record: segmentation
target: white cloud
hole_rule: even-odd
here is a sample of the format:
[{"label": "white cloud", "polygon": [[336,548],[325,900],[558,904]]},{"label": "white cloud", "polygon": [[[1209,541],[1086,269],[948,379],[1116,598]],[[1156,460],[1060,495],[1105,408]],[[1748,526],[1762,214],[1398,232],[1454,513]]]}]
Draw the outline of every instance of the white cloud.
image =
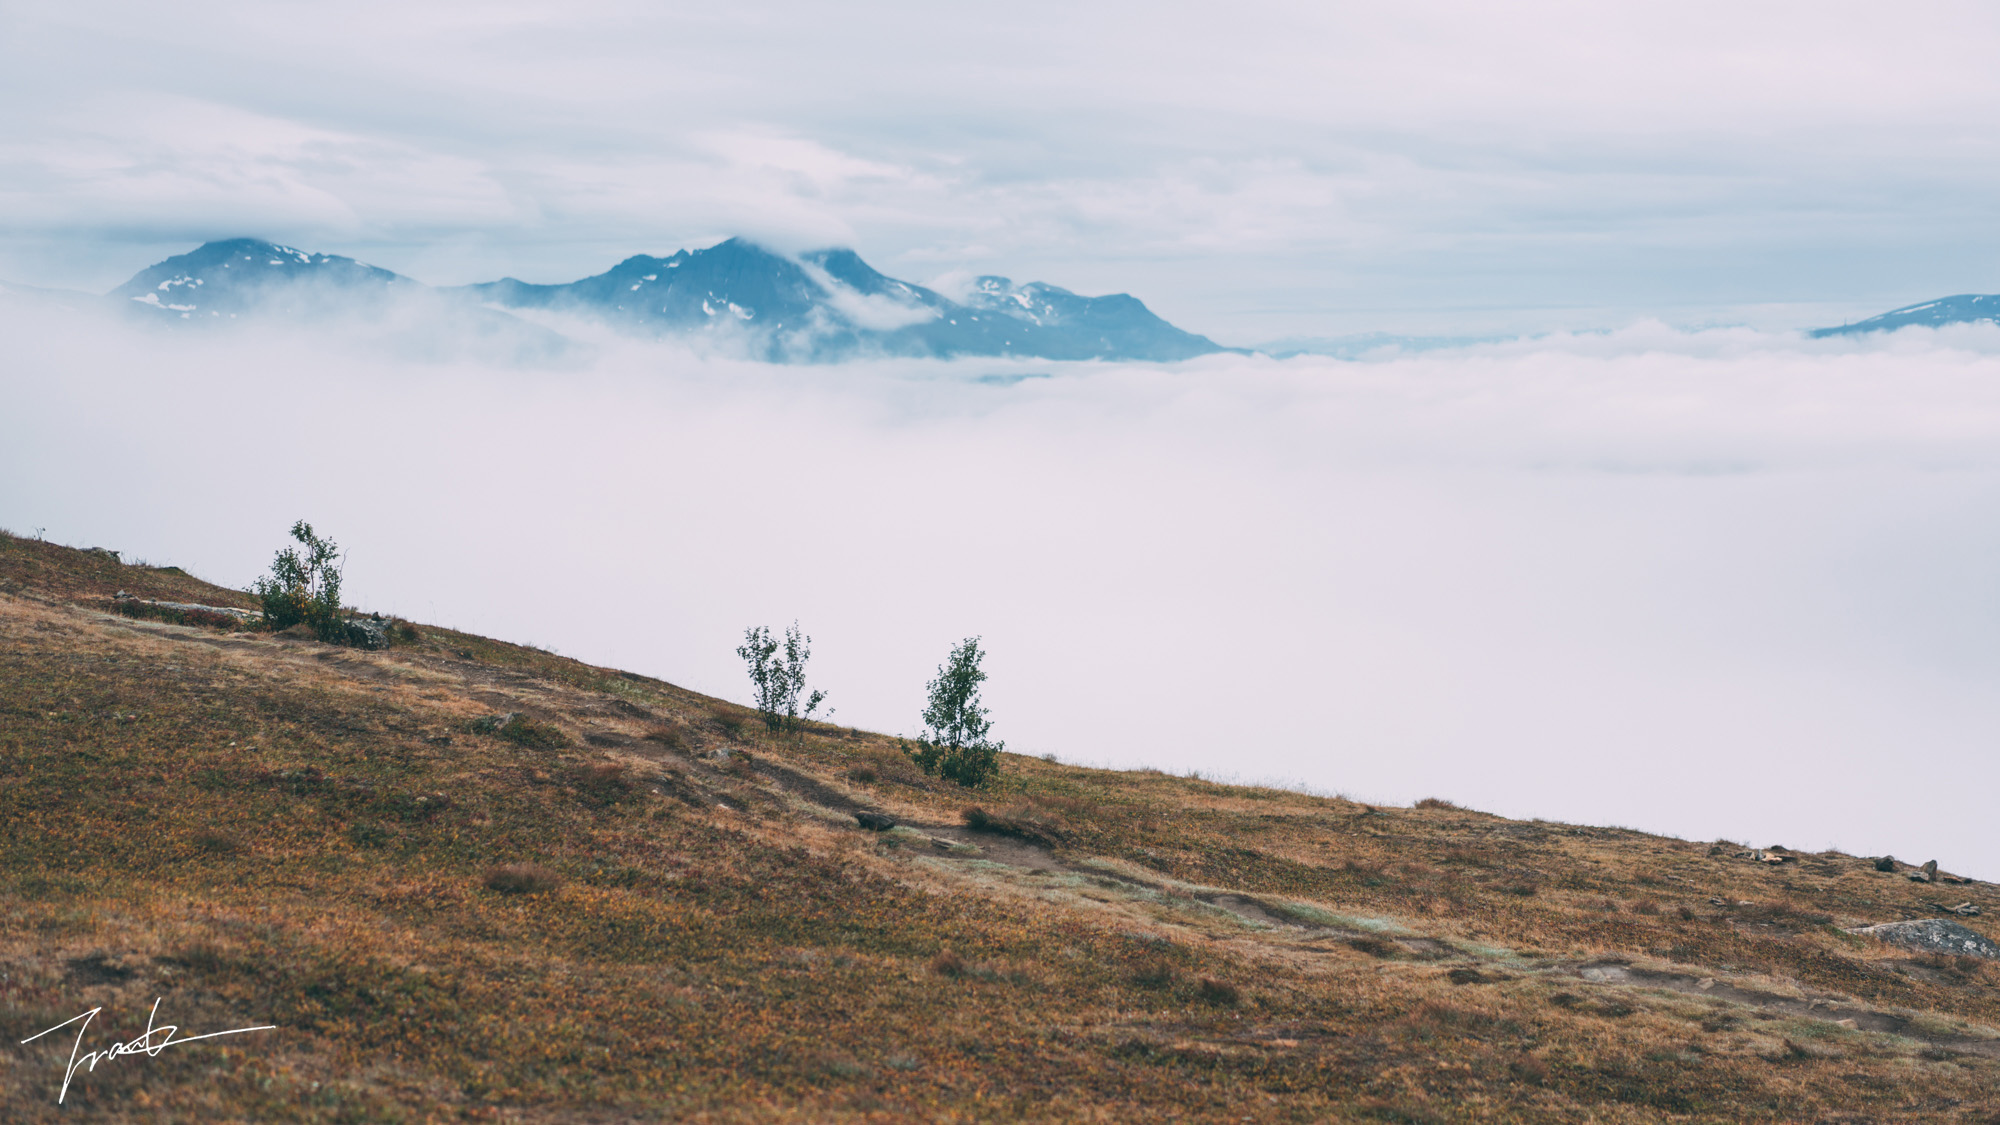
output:
[{"label": "white cloud", "polygon": [[[895,730],[914,722],[924,678],[954,639],[986,635],[998,731],[1019,749],[1079,759],[1284,776],[1393,801],[1435,794],[1510,813],[1940,858],[1960,869],[2000,868],[1980,798],[1999,778],[1990,750],[2000,641],[2000,329],[1825,342],[1737,330],[1687,335],[1656,326],[1371,363],[1221,357],[1168,367],[987,362],[772,368],[606,337],[562,371],[490,366],[437,347],[424,363],[283,335],[140,337],[0,311],[11,350],[0,393],[39,425],[0,447],[0,524],[177,563],[230,585],[249,581],[292,520],[306,515],[352,550],[350,589],[363,603],[522,640],[726,694],[741,694],[731,650],[744,624],[801,619],[817,639],[815,671],[847,721]],[[322,443],[300,441],[296,419],[333,390],[345,416],[395,420]],[[215,401],[234,402],[229,440],[210,440]],[[1001,387],[970,376],[1048,374]]]},{"label": "white cloud", "polygon": [[936,312],[916,302],[913,294],[908,300],[900,300],[890,294],[864,294],[836,279],[823,268],[810,261],[800,261],[799,265],[827,294],[829,304],[850,322],[863,328],[878,331],[891,331],[936,319]]},{"label": "white cloud", "polygon": [[13,170],[7,191],[0,191],[0,222],[17,230],[50,227],[78,232],[105,225],[241,231],[275,227],[351,236],[413,224],[461,226],[513,222],[519,218],[506,193],[475,161],[424,150],[406,143],[308,126],[296,121],[163,93],[93,98],[46,123],[53,129],[0,143],[0,163]]}]

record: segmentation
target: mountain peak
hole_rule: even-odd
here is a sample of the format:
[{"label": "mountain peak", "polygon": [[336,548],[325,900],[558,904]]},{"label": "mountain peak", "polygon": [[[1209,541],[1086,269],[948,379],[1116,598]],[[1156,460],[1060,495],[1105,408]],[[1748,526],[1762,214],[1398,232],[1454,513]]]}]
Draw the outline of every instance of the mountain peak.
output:
[{"label": "mountain peak", "polygon": [[825,248],[789,258],[739,236],[703,249],[681,250],[671,258],[631,256],[607,272],[564,285],[529,285],[510,279],[463,288],[484,301],[505,307],[559,309],[595,316],[626,328],[653,334],[724,333],[768,360],[824,362],[873,352],[914,356],[1006,355],[1065,360],[1098,359],[1176,360],[1223,350],[1212,342],[1171,326],[1129,294],[1087,298],[1042,282],[1018,286],[997,274],[980,278],[964,303],[879,272],[848,247]]},{"label": "mountain peak", "polygon": [[1961,294],[1903,307],[1851,324],[1812,330],[1809,335],[1815,338],[1886,331],[1915,326],[1936,327],[1961,323],[2000,323],[2000,295]]},{"label": "mountain peak", "polygon": [[255,238],[235,238],[207,242],[190,252],[167,259],[140,272],[110,294],[152,314],[185,319],[199,318],[230,319],[276,301],[298,304],[308,289],[315,291],[314,299],[323,300],[334,291],[381,293],[393,287],[418,285],[399,275],[341,256],[313,253]]}]

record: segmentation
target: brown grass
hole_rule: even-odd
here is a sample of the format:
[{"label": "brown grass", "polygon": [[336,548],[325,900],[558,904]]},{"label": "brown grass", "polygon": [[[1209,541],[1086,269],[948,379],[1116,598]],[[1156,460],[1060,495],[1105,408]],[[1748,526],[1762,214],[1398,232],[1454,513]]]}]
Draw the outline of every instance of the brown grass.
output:
[{"label": "brown grass", "polygon": [[[1990,1113],[2000,1067],[1975,1039],[2000,1023],[2000,966],[1907,954],[1842,932],[1840,926],[1929,914],[1930,888],[1851,856],[1814,855],[1775,869],[1706,845],[1621,830],[1506,820],[1463,809],[1396,809],[1188,778],[1087,769],[1009,755],[972,832],[961,790],[910,770],[889,738],[828,727],[776,742],[738,724],[757,767],[736,773],[643,736],[659,728],[715,735],[730,707],[664,683],[425,625],[416,644],[371,654],[182,628],[105,612],[110,592],[229,606],[248,600],[190,579],[0,535],[0,1019],[9,1029],[0,1092],[9,1120],[500,1121],[1347,1121],[1648,1122],[1975,1121]],[[99,1047],[140,1033],[152,1000],[188,1033],[273,1022],[282,1032],[98,1066],[55,1107],[64,1049],[20,1038],[101,1004]],[[1908,1021],[1899,1037],[1730,998],[1738,993],[1822,997]],[[916,831],[973,843],[954,851],[856,829],[845,795],[863,796]],[[525,713],[565,737],[550,745],[466,732],[495,710]],[[1683,975],[1685,991],[1592,979],[1584,965]],[[1974,928],[2000,914],[2000,891],[1979,883],[1950,890],[1985,907]],[[877,774],[865,791],[832,783],[863,768]],[[491,881],[525,867],[519,891]]]},{"label": "brown grass", "polygon": [[536,864],[510,864],[491,868],[484,874],[483,883],[488,889],[505,894],[543,894],[554,890],[560,886],[561,880],[557,874],[546,867]]}]

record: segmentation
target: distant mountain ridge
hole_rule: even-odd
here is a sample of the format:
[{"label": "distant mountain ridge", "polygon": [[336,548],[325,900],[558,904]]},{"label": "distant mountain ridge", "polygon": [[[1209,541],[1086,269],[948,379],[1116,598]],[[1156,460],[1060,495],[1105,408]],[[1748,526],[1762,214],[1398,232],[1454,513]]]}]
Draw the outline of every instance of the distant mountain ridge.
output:
[{"label": "distant mountain ridge", "polygon": [[186,319],[235,317],[267,308],[273,298],[281,294],[295,304],[338,299],[350,304],[356,297],[386,297],[392,293],[423,288],[421,284],[397,274],[344,257],[304,251],[255,239],[242,238],[210,242],[186,254],[173,256],[143,270],[108,295]]},{"label": "distant mountain ridge", "polygon": [[739,238],[665,257],[634,255],[601,274],[562,284],[534,284],[512,279],[439,289],[347,257],[306,251],[252,238],[214,241],[146,268],[107,296],[135,314],[174,321],[224,321],[266,315],[382,316],[411,302],[429,314],[460,318],[503,317],[514,311],[545,310],[593,317],[624,331],[650,335],[700,336],[778,362],[826,362],[872,354],[931,357],[1008,356],[1057,360],[1175,360],[1230,350],[1165,322],[1128,294],[1088,298],[1042,282],[1017,285],[1005,277],[980,277],[963,301],[879,273],[848,248],[785,256]]},{"label": "distant mountain ridge", "polygon": [[717,331],[756,341],[767,359],[822,361],[869,352],[913,356],[1008,355],[1056,360],[1176,360],[1228,350],[1205,338],[1176,328],[1126,294],[1087,298],[1041,282],[1020,286],[1001,276],[980,277],[965,302],[955,301],[931,289],[885,276],[848,249],[816,250],[792,259],[736,237],[712,247],[661,257],[634,255],[604,273],[566,284],[534,285],[511,278],[458,288],[494,306],[511,309],[546,309],[591,314],[630,329],[662,334]]},{"label": "distant mountain ridge", "polygon": [[1815,338],[1893,330],[1914,326],[1938,327],[1949,324],[1986,322],[2000,324],[2000,295],[1961,294],[1900,308],[1851,324],[1812,330],[1809,335]]}]

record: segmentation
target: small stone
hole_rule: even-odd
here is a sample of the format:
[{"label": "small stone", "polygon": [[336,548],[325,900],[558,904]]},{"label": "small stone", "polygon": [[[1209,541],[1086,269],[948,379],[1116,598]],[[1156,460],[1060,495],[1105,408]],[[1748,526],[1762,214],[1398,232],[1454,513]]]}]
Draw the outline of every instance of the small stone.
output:
[{"label": "small stone", "polygon": [[861,828],[879,832],[886,831],[897,826],[897,820],[880,813],[869,811],[863,811],[855,814],[855,818]]},{"label": "small stone", "polygon": [[1952,907],[1952,912],[1960,916],[1977,916],[1983,912],[1980,907],[1968,901]]},{"label": "small stone", "polygon": [[1896,862],[1893,856],[1885,855],[1875,860],[1873,865],[1875,870],[1879,872],[1893,872],[1896,868]]},{"label": "small stone", "polygon": [[1934,881],[1936,877],[1938,869],[1938,862],[1934,859],[1925,863],[1921,869],[1927,881]]},{"label": "small stone", "polygon": [[1833,1022],[1838,1026],[1849,1029],[1858,1029],[1858,1022],[1852,1018],[1845,1018]]},{"label": "small stone", "polygon": [[1696,983],[1697,990],[1708,991],[1715,987],[1716,982],[1714,978],[1704,978]]}]

